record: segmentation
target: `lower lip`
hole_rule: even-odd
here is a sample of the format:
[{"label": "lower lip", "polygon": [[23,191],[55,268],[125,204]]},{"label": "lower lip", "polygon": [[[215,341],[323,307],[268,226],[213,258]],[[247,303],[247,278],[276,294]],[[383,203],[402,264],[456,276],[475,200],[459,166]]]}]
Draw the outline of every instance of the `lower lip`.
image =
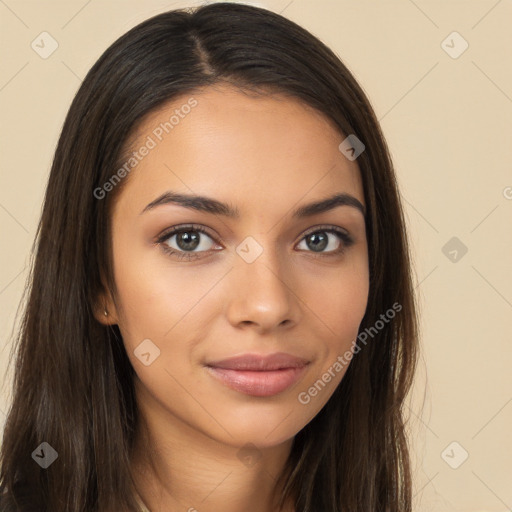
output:
[{"label": "lower lip", "polygon": [[265,397],[276,395],[282,392],[297,382],[301,377],[305,371],[307,366],[291,368],[269,371],[258,371],[236,370],[227,369],[212,367],[207,367],[211,374],[225,385],[233,389],[242,393],[254,396]]}]

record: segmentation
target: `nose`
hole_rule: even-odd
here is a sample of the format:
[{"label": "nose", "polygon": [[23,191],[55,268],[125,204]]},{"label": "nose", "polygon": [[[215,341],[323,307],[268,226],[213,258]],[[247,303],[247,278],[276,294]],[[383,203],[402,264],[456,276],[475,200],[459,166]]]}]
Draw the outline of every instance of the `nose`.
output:
[{"label": "nose", "polygon": [[236,255],[235,268],[229,273],[230,285],[230,298],[228,302],[227,315],[229,322],[237,328],[251,326],[261,334],[277,329],[290,328],[298,323],[301,315],[300,301],[295,290],[291,270],[280,262],[276,256],[266,249],[254,262],[248,263]]}]

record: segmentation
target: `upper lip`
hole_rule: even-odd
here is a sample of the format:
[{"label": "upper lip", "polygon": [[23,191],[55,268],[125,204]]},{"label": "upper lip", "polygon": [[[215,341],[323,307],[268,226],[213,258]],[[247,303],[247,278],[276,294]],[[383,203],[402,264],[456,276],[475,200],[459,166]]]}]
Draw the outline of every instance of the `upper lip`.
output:
[{"label": "upper lip", "polygon": [[256,371],[269,371],[290,368],[298,368],[304,366],[310,362],[305,359],[281,352],[268,355],[252,354],[246,354],[208,363],[206,366],[224,369]]}]

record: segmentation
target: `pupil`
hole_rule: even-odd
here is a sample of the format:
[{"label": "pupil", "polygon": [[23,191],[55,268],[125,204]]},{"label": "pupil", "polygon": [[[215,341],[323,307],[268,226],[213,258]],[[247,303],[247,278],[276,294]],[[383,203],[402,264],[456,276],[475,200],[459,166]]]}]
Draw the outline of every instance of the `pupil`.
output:
[{"label": "pupil", "polygon": [[194,249],[198,246],[199,242],[199,237],[198,233],[190,232],[182,232],[177,235],[177,243],[180,248],[184,250],[189,250]]},{"label": "pupil", "polygon": [[328,238],[325,233],[315,233],[310,235],[309,240],[313,245],[311,248],[316,251],[316,250],[320,251],[324,249],[327,245],[328,241]]}]

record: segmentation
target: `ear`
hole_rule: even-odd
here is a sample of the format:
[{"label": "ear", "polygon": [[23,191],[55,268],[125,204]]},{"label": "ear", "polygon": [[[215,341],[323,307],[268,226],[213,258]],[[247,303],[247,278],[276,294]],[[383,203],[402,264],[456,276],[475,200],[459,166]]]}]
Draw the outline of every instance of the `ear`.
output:
[{"label": "ear", "polygon": [[110,294],[102,293],[98,298],[95,305],[93,313],[96,320],[100,323],[104,325],[114,325],[118,323],[118,317],[116,308]]}]

